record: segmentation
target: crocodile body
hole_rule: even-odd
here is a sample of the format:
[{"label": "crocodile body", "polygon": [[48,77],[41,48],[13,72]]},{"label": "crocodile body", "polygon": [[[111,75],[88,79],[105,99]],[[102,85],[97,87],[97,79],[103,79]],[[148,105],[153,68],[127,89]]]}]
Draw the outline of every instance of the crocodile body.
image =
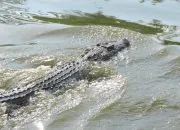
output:
[{"label": "crocodile body", "polygon": [[44,78],[37,80],[36,81],[36,82],[25,84],[25,86],[23,86],[17,87],[8,91],[6,91],[2,94],[0,96],[0,102],[6,102],[8,103],[22,105],[27,103],[25,101],[29,99],[29,96],[33,95],[35,91],[37,91],[41,89],[46,90],[48,90],[57,89],[61,87],[69,81],[75,79],[80,78],[80,72],[84,70],[84,68],[83,66],[85,62],[84,63],[79,60],[75,61],[74,61],[58,66],[54,67]]},{"label": "crocodile body", "polygon": [[121,50],[130,46],[129,41],[126,39],[121,39],[123,40],[109,42],[105,43],[100,43],[98,44],[94,47],[90,49],[85,50],[84,54],[82,55],[74,61],[68,62],[62,65],[57,66],[52,69],[52,71],[47,74],[44,78],[36,80],[36,82],[26,84],[26,85],[14,88],[15,89],[8,90],[3,93],[0,94],[0,102],[5,102],[11,104],[22,105],[27,104],[29,97],[33,95],[36,91],[40,90],[44,90],[57,89],[55,88],[61,89],[62,86],[66,84],[71,80],[76,80],[81,78],[82,74],[86,68],[88,60],[89,61],[101,61],[108,60],[112,57],[116,55]]}]

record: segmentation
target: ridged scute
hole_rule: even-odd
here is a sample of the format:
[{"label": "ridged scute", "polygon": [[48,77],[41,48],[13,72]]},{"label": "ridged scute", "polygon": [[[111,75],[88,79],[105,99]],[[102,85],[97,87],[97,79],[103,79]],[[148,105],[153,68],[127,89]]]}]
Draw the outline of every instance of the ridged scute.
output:
[{"label": "ridged scute", "polygon": [[1,94],[0,95],[0,102],[5,102],[9,100],[11,100],[22,97],[26,96],[26,95],[31,93],[37,90],[38,89],[37,84],[36,86],[33,82],[33,84],[28,84],[24,87],[20,86],[22,87],[13,88],[15,89],[8,90]]},{"label": "ridged scute", "polygon": [[75,78],[79,78],[75,76],[77,73],[81,73],[81,71],[82,71],[84,67],[84,63],[79,60],[76,61],[73,61],[61,66],[58,66],[56,70],[55,68],[55,71],[51,72],[43,79],[40,85],[40,88],[43,89],[49,89],[58,88],[62,86],[66,81],[67,83],[67,80]]},{"label": "ridged scute", "polygon": [[129,42],[127,39],[123,39],[118,41],[113,41],[104,43],[100,43],[98,44],[94,47],[90,49],[85,50],[84,54],[79,58],[74,61],[73,61],[54,67],[51,72],[48,73],[44,78],[36,80],[35,82],[26,84],[22,86],[9,90],[5,91],[4,93],[0,93],[0,102],[4,102],[15,103],[15,104],[19,103],[23,100],[28,100],[29,97],[36,91],[42,89],[47,90],[51,89],[60,88],[65,84],[66,84],[71,80],[76,79],[74,80],[80,79],[83,74],[81,75],[82,72],[84,72],[86,65],[87,61],[101,61],[108,60],[112,57],[114,56],[120,51],[125,48],[130,46]]},{"label": "ridged scute", "polygon": [[55,67],[52,71],[47,74],[44,78],[39,80],[34,83],[28,84],[27,85],[23,87],[24,86],[19,87],[9,90],[5,91],[5,92],[0,94],[0,102],[4,102],[15,99],[26,96],[28,94],[30,94],[40,89],[52,89],[61,87],[62,85],[66,83],[68,79],[72,79],[73,77],[74,76],[78,73],[83,69],[83,64],[80,59],[76,61],[73,61],[66,64],[64,64],[60,66]]}]

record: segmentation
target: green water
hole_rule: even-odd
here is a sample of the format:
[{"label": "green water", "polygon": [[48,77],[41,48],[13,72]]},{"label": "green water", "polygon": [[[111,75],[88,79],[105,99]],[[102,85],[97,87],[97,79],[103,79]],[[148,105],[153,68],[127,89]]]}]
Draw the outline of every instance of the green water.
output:
[{"label": "green water", "polygon": [[[15,111],[14,112],[15,117],[8,120],[5,113],[6,104],[0,104],[0,123],[1,129],[40,130],[57,130],[62,129],[69,130],[73,129],[94,130],[180,130],[179,120],[180,118],[180,105],[179,101],[180,97],[180,81],[179,77],[180,67],[180,31],[179,27],[180,19],[180,4],[178,0],[150,0],[132,1],[128,0],[124,1],[112,0],[92,0],[86,1],[80,0],[76,1],[70,0],[2,0],[0,3],[0,90],[3,91],[16,85],[26,82],[32,81],[46,74],[54,66],[70,60],[75,59],[88,47],[100,42],[125,38],[129,39],[131,43],[131,48],[120,53],[110,61],[94,66],[99,69],[92,70],[91,82],[84,80],[76,83],[63,93],[57,93],[54,95],[44,91],[36,93],[30,100],[30,104]],[[97,79],[100,76],[104,76],[101,80]]]}]

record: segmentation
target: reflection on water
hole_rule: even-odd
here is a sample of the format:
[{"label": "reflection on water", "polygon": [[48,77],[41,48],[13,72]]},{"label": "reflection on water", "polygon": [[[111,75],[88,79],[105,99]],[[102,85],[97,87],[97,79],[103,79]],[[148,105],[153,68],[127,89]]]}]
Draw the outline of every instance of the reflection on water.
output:
[{"label": "reflection on water", "polygon": [[[165,24],[174,24],[179,25],[179,21],[180,21],[179,17],[175,17],[180,13],[178,9],[179,7],[179,1],[178,3],[174,0],[168,0],[164,1],[160,0],[154,0],[151,2],[162,3],[155,6],[153,5],[148,2],[142,1],[133,1],[129,0],[125,1],[113,0],[114,1],[109,0],[109,1],[102,0],[98,1],[94,0],[90,1],[79,0],[75,2],[72,0],[63,0],[59,1],[55,0],[51,1],[47,0],[39,0],[41,1],[33,0],[25,0],[27,1],[19,0],[14,1],[10,0],[12,1],[4,1],[0,2],[0,6],[2,7],[0,10],[0,18],[3,24],[4,23],[26,23],[33,22],[32,15],[37,14],[35,15],[52,16],[56,15],[61,16],[61,14],[72,14],[77,11],[81,12],[90,13],[103,12],[104,15],[109,16],[114,16],[119,19],[134,21],[136,22],[141,21],[148,23],[151,23],[152,19],[157,19],[164,22],[162,23]],[[167,14],[171,14],[172,15],[167,15]]]},{"label": "reflection on water", "polygon": [[[157,3],[161,3],[166,1],[164,0],[140,0],[140,3],[143,3],[147,1],[153,1],[151,2],[155,5]],[[180,2],[179,0],[175,0],[173,1]]]},{"label": "reflection on water", "polygon": [[23,5],[25,1],[23,0],[4,0],[0,2],[0,21],[1,23],[10,24],[20,24],[29,23],[34,21],[27,12],[27,10],[24,5]]},{"label": "reflection on water", "polygon": [[[164,1],[165,0],[152,0],[152,2],[153,4],[158,3],[160,3]],[[143,3],[148,0],[140,0],[140,3]]]},{"label": "reflection on water", "polygon": [[12,4],[22,4],[27,0],[1,0],[1,3]]},{"label": "reflection on water", "polygon": [[38,130],[44,130],[44,127],[42,122],[41,121],[37,121],[36,123],[35,121],[35,124]]},{"label": "reflection on water", "polygon": [[[113,17],[103,15],[100,11],[99,13],[92,14],[86,13],[78,13],[75,15],[62,15],[61,18],[53,18],[38,16],[32,16],[36,19],[38,19],[47,22],[58,23],[72,25],[100,25],[111,26],[124,28],[139,32],[145,34],[151,34],[162,33],[163,31],[156,23],[156,27],[153,27],[135,23],[131,22],[128,22],[124,20],[117,19]],[[153,24],[154,26],[154,23]]]},{"label": "reflection on water", "polygon": [[[116,0],[114,1],[103,1],[105,0],[97,1],[84,1],[80,0],[76,2],[71,1],[73,0],[54,1],[44,0],[40,1],[30,0],[22,1],[24,0],[18,0],[14,1],[10,0],[8,1],[1,1],[0,4],[1,8],[0,11],[0,22],[8,24],[24,24],[38,22],[37,19],[42,20],[48,22],[52,22],[71,25],[101,25],[121,27],[129,29],[146,34],[155,34],[163,31],[161,30],[170,31],[177,31],[174,29],[172,29],[172,24],[178,25],[179,25],[180,17],[177,17],[180,13],[178,9],[179,5],[177,4],[178,0],[174,1],[153,0],[152,3],[162,3],[162,5],[158,5],[154,6],[145,1],[139,1],[133,2],[128,0],[122,2]],[[161,41],[165,40],[165,44],[174,44],[178,45],[180,40],[170,39],[166,39],[164,36],[164,39],[160,39]],[[156,27],[156,29],[146,26],[147,24],[152,25]],[[134,22],[127,22],[130,20]],[[149,11],[143,11],[147,9]],[[165,15],[170,14],[172,15]],[[133,23],[137,22],[139,23]]]}]

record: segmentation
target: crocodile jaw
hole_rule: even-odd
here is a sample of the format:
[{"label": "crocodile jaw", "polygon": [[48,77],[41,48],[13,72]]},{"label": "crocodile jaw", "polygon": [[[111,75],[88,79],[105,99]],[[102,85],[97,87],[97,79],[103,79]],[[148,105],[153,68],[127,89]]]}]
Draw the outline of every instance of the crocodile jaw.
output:
[{"label": "crocodile jaw", "polygon": [[126,39],[120,39],[122,40],[108,42],[104,43],[100,43],[95,46],[94,48],[86,50],[84,55],[82,56],[84,60],[93,61],[104,61],[108,60],[114,56],[118,54],[117,53],[130,46],[130,42]]}]

